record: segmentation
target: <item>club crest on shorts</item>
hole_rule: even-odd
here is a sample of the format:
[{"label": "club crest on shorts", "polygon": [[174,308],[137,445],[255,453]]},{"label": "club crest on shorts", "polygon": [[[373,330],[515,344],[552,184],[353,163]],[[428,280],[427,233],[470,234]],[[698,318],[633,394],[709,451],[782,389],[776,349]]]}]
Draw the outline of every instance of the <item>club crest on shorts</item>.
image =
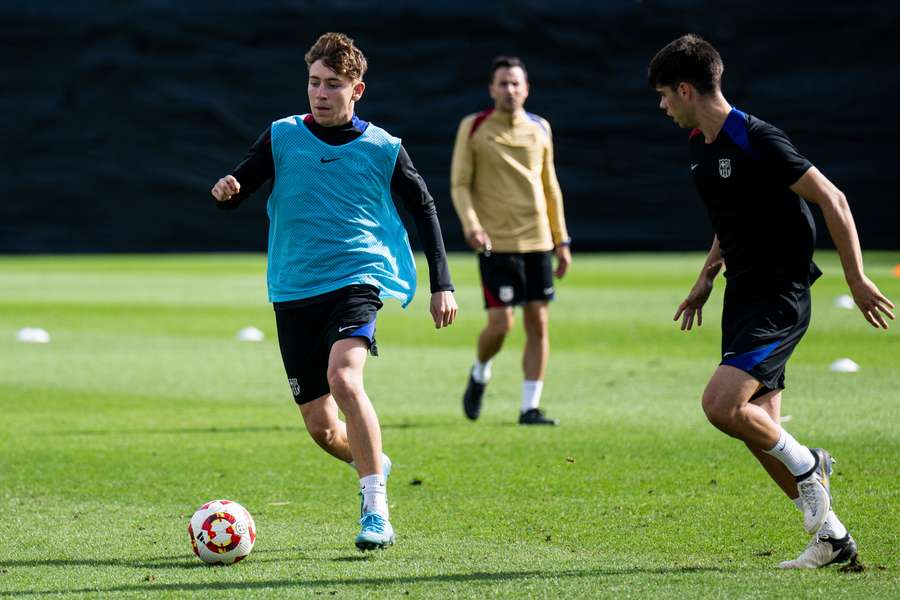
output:
[{"label": "club crest on shorts", "polygon": [[512,301],[514,297],[514,291],[513,286],[500,286],[498,291],[500,302],[507,303]]},{"label": "club crest on shorts", "polygon": [[732,170],[731,167],[731,163],[730,159],[725,158],[723,159],[719,159],[719,173],[722,178],[728,178],[731,174]]},{"label": "club crest on shorts", "polygon": [[292,393],[294,397],[299,397],[300,393],[300,388],[299,383],[297,378],[289,378],[289,383]]}]

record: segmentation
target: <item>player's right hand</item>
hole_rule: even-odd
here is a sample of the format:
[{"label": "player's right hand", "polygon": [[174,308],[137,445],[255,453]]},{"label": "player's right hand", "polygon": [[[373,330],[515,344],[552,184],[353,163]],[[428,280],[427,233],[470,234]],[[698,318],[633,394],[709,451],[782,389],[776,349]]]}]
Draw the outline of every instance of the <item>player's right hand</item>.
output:
[{"label": "player's right hand", "polygon": [[895,308],[894,303],[882,294],[878,288],[873,282],[863,275],[861,279],[850,287],[855,302],[866,319],[873,327],[878,328],[888,329],[888,324],[884,317],[885,316],[894,321],[895,317],[891,309]]},{"label": "player's right hand", "polygon": [[466,240],[470,247],[477,252],[490,252],[491,248],[491,242],[487,233],[482,229],[475,229],[467,233]]},{"label": "player's right hand", "polygon": [[702,307],[708,299],[711,293],[713,286],[712,281],[702,276],[695,284],[684,301],[680,304],[673,320],[676,321],[682,316],[681,330],[691,330],[696,315],[698,327],[702,325]]},{"label": "player's right hand", "polygon": [[240,183],[231,175],[227,175],[219,180],[212,188],[211,191],[212,196],[219,202],[224,202],[230,200],[233,195],[240,192]]},{"label": "player's right hand", "polygon": [[432,293],[430,309],[436,328],[446,327],[453,323],[456,318],[458,307],[452,291],[441,291]]}]

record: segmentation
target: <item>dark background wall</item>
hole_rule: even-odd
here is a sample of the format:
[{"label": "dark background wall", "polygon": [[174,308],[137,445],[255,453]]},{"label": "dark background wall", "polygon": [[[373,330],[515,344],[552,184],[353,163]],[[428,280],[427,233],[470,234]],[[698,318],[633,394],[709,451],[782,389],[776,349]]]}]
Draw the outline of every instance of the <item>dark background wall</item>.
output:
[{"label": "dark background wall", "polygon": [[449,247],[461,248],[461,234],[449,197],[449,163],[455,130],[462,115],[487,107],[486,69],[494,54],[518,54],[527,62],[533,86],[528,109],[549,119],[554,129],[558,170],[576,249],[706,249],[712,234],[689,177],[686,136],[658,110],[656,94],[645,84],[646,64],[658,48],[686,31],[698,32],[719,47],[726,64],[724,93],[732,103],[785,129],[802,151],[849,195],[865,248],[899,248],[900,236],[897,91],[900,87],[900,2],[741,2],[665,1],[393,2],[273,0],[246,3],[203,0],[183,2],[98,0],[93,2],[0,2],[2,174],[3,194],[0,203],[0,252],[262,250],[265,246],[265,189],[236,212],[217,212],[207,190],[241,158],[261,130],[277,117],[306,112],[304,53],[320,33],[336,29],[354,37],[369,59],[368,91],[357,112],[401,137],[436,198]]}]

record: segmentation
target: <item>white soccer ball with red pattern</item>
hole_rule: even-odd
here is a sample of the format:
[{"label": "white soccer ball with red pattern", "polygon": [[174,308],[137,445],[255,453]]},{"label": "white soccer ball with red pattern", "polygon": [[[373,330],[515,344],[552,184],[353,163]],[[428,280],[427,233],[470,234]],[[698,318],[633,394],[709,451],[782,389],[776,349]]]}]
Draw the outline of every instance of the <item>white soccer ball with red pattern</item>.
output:
[{"label": "white soccer ball with red pattern", "polygon": [[253,518],[245,508],[236,502],[222,499],[208,502],[200,507],[191,518],[188,528],[194,553],[204,562],[211,564],[232,564],[245,558],[251,551],[256,539],[256,530]]}]

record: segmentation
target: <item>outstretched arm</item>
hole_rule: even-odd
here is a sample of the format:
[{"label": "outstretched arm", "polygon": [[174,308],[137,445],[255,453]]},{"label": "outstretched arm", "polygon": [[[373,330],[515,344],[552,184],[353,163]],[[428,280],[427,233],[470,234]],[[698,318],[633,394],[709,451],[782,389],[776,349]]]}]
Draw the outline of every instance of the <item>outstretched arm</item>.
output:
[{"label": "outstretched arm", "polygon": [[696,315],[698,327],[702,325],[702,309],[709,297],[713,287],[714,280],[724,263],[722,257],[717,236],[714,241],[698,278],[685,300],[679,306],[673,320],[677,321],[682,316],[681,330],[691,330]]},{"label": "outstretched arm", "polygon": [[426,184],[415,168],[405,149],[401,145],[391,182],[391,190],[402,202],[405,208],[413,217],[427,259],[432,296],[429,308],[437,328],[446,327],[455,321],[457,308],[439,221],[434,201],[427,189]]},{"label": "outstretched arm", "polygon": [[818,205],[821,209],[829,232],[839,254],[846,280],[857,305],[868,322],[874,327],[887,329],[888,325],[885,316],[893,321],[894,315],[891,309],[895,306],[864,273],[863,267],[862,254],[854,221],[845,195],[815,167],[812,167],[789,188],[803,198]]}]

